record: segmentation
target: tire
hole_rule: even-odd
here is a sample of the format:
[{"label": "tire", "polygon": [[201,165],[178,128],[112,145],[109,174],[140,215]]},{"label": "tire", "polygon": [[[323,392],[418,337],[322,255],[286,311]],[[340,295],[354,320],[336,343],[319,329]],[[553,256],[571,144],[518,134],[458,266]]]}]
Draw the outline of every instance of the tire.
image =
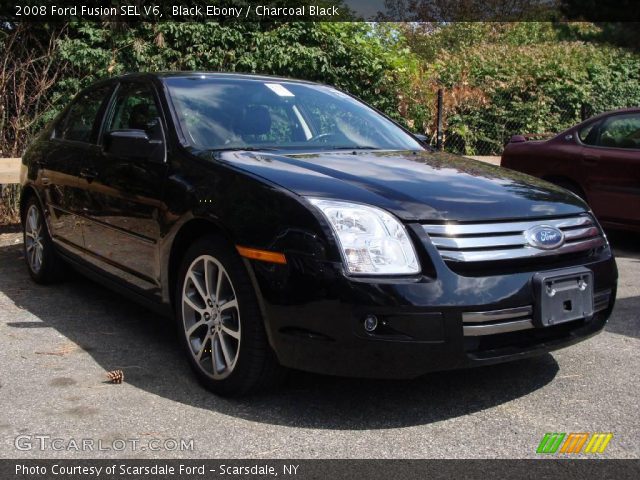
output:
[{"label": "tire", "polygon": [[262,317],[254,290],[242,260],[223,238],[215,235],[207,235],[195,241],[186,252],[180,266],[175,293],[175,311],[180,339],[190,364],[201,384],[214,393],[224,396],[238,396],[261,390],[276,383],[283,378],[284,370],[278,363],[275,354],[269,345]]},{"label": "tire", "polygon": [[30,276],[36,283],[43,284],[57,283],[66,277],[66,266],[55,250],[41,207],[36,197],[32,196],[27,201],[22,222],[23,230],[23,250],[25,259]]}]

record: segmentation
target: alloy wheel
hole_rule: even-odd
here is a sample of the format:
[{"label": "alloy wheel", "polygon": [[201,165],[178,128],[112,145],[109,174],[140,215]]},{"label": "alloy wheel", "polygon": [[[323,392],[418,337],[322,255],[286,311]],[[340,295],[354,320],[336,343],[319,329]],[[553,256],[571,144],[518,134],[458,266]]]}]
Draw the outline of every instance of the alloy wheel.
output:
[{"label": "alloy wheel", "polygon": [[182,321],[190,352],[199,368],[208,376],[216,380],[220,380],[230,375],[236,366],[240,350],[241,336],[241,322],[237,296],[227,271],[217,259],[209,255],[201,255],[192,262],[187,271],[182,290]]},{"label": "alloy wheel", "polygon": [[44,250],[42,231],[43,227],[42,220],[39,210],[36,205],[31,205],[28,209],[25,226],[25,247],[27,259],[30,268],[35,274],[39,273],[42,267],[43,254]]}]

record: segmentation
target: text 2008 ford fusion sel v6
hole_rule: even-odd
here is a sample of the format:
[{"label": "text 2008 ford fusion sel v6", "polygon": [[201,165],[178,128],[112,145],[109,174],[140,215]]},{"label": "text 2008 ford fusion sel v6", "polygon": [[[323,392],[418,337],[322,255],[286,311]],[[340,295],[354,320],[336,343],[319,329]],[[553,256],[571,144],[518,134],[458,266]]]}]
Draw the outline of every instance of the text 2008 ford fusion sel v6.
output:
[{"label": "text 2008 ford fusion sel v6", "polygon": [[407,379],[429,371],[483,365],[522,358],[569,345],[600,332],[612,310],[618,273],[606,236],[583,201],[561,188],[529,176],[444,153],[430,152],[412,135],[380,113],[337,89],[312,83],[270,77],[201,73],[131,74],[103,81],[81,92],[66,110],[36,138],[22,159],[22,214],[27,265],[34,281],[45,283],[59,279],[67,263],[104,283],[175,316],[181,340],[193,370],[204,384],[220,394],[242,394],[278,379],[282,366],[337,375]]}]

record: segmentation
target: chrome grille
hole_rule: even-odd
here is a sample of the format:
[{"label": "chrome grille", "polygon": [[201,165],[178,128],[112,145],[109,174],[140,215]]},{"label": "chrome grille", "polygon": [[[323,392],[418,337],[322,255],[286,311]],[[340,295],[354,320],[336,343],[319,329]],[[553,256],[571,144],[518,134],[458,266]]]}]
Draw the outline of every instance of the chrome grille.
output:
[{"label": "chrome grille", "polygon": [[594,295],[594,311],[597,312],[604,310],[609,307],[611,299],[612,291],[607,289],[606,291],[596,292]]},{"label": "chrome grille", "polygon": [[479,336],[516,331],[525,329],[534,328],[532,320],[533,310],[532,306],[520,307],[493,311],[471,312],[466,312],[462,314],[463,322],[463,332],[465,336]]},{"label": "chrome grille", "polygon": [[[556,255],[585,251],[603,246],[607,243],[590,215],[583,214],[575,217],[555,219],[542,219],[526,221],[462,224],[424,224],[423,228],[439,251],[444,261],[461,262],[478,262],[534,258],[543,256]],[[564,244],[557,248],[549,250],[539,249],[528,244],[524,231],[537,226],[552,226],[561,230],[565,238]]]},{"label": "chrome grille", "polygon": [[[487,311],[465,312],[462,315],[463,327],[463,332],[465,336],[478,336],[491,335],[516,331],[534,328],[533,319],[533,306],[529,305],[520,307],[498,310]],[[597,313],[608,308],[610,302],[612,290],[598,291],[594,295],[594,313]]]}]

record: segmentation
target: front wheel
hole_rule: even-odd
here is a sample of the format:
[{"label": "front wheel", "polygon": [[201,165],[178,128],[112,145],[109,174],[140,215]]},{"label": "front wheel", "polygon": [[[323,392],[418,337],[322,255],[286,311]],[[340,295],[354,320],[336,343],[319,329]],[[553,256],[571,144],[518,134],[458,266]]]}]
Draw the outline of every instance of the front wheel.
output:
[{"label": "front wheel", "polygon": [[32,196],[27,202],[23,219],[23,235],[24,255],[28,269],[30,275],[35,282],[42,284],[54,283],[63,279],[65,272],[65,266],[55,250],[51,237],[48,231],[42,210],[36,198]]},{"label": "front wheel", "polygon": [[235,251],[220,237],[210,235],[197,240],[187,251],[181,265],[176,294],[176,312],[179,333],[190,364],[202,384],[213,392],[224,395],[240,395],[265,387],[281,377],[282,371],[268,342],[257,300],[243,263]]}]

